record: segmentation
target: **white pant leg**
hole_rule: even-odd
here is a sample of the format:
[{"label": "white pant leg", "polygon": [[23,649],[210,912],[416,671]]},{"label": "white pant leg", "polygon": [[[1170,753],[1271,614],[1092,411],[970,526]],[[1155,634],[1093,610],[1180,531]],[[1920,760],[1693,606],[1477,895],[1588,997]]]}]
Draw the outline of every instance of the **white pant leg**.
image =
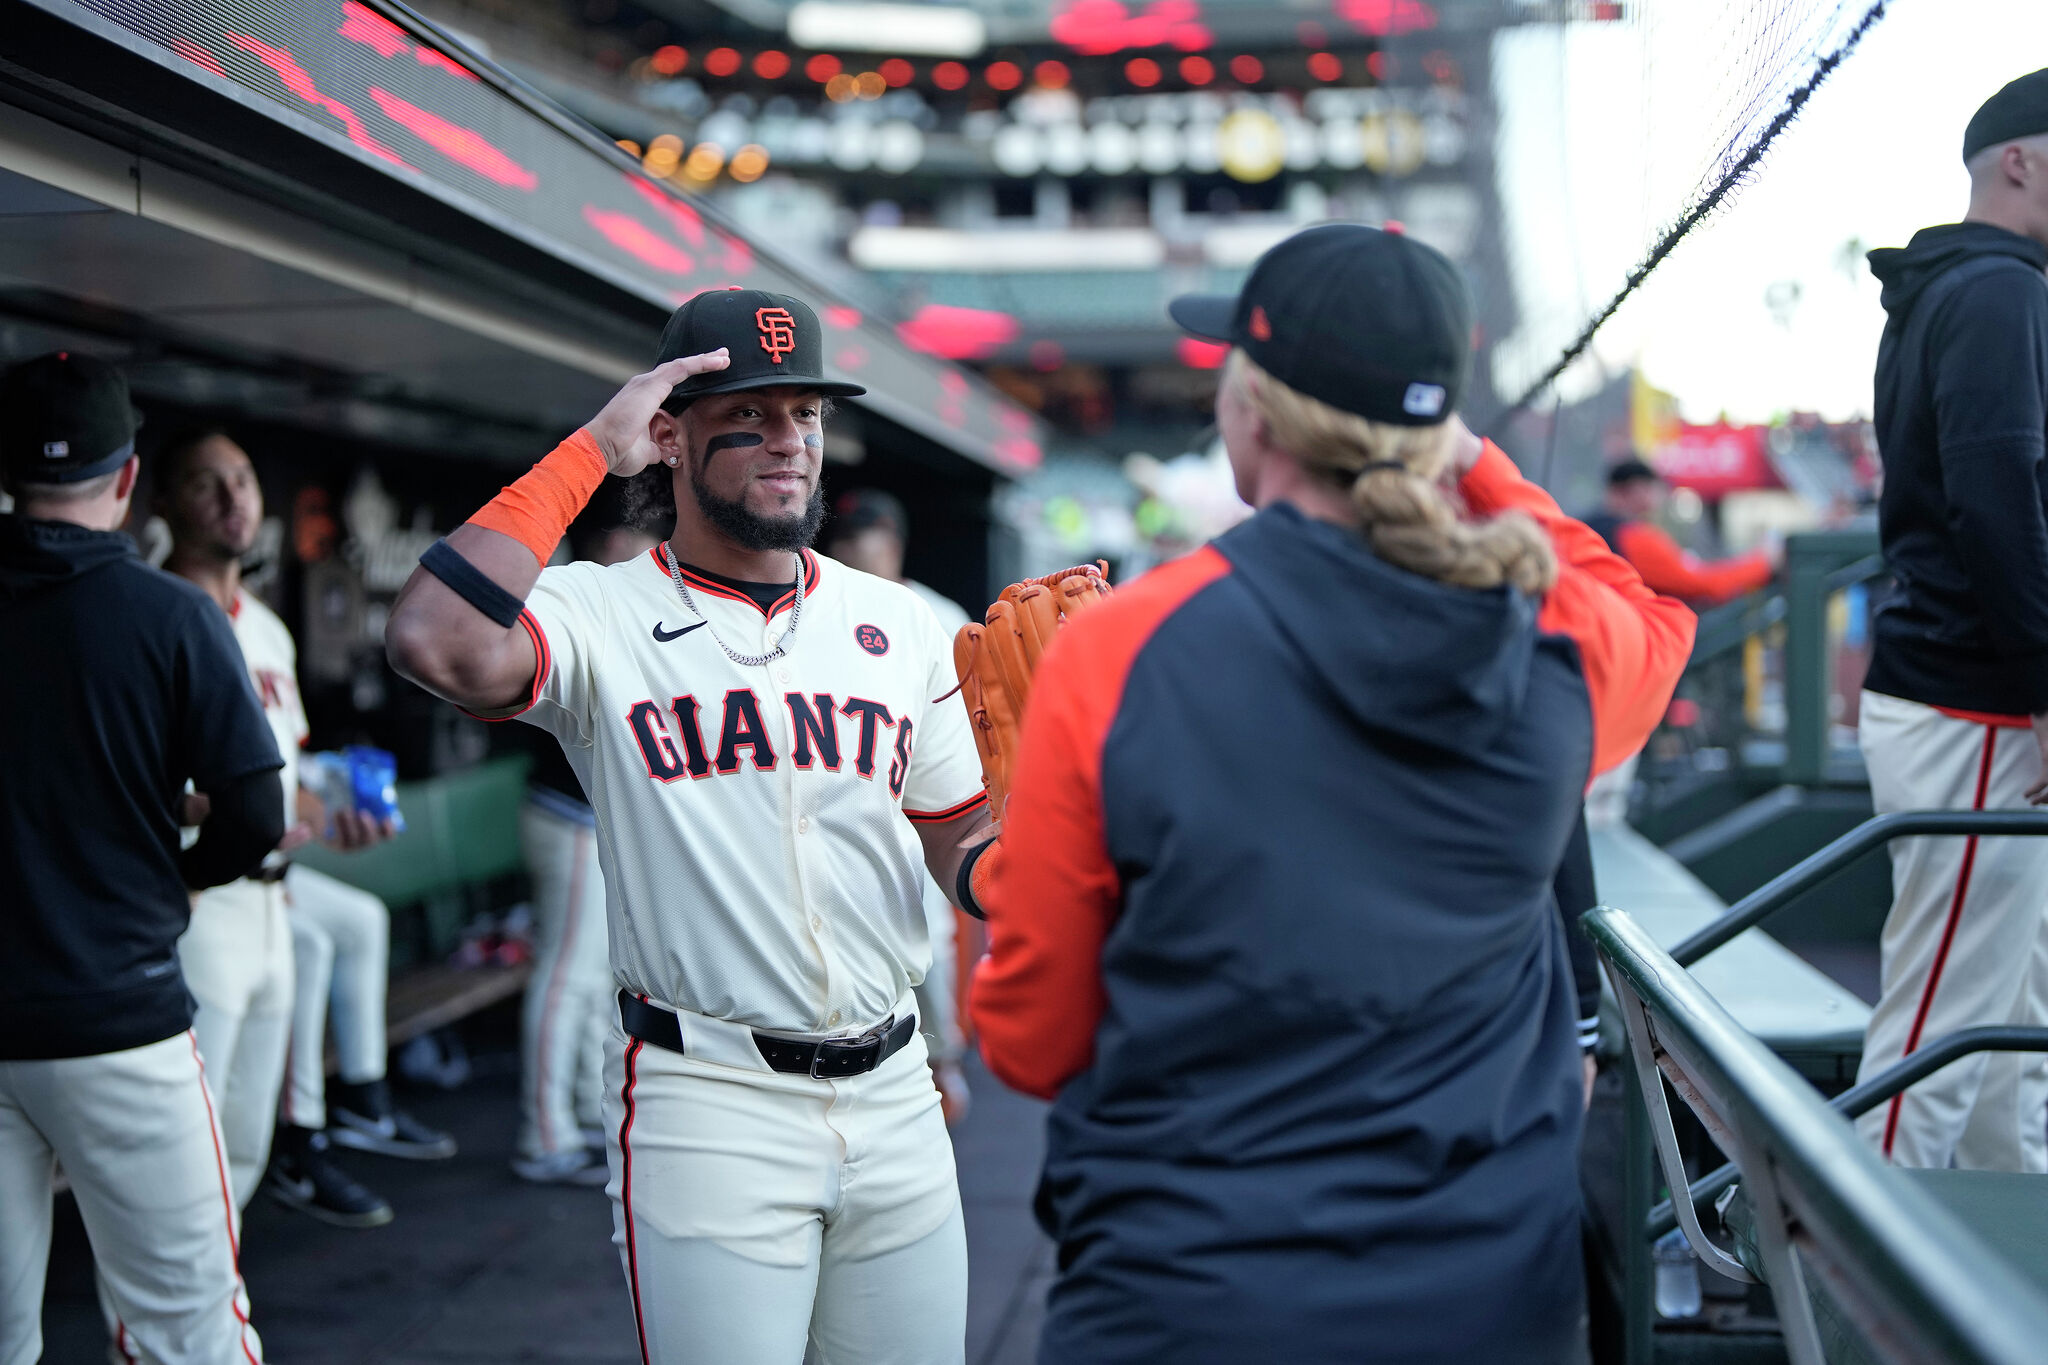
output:
[{"label": "white pant leg", "polygon": [[811,1348],[818,1365],[959,1365],[964,1359],[968,1267],[963,1215],[957,1207],[946,1222],[917,1242],[863,1259],[836,1255],[829,1230],[825,1241],[811,1326]]},{"label": "white pant leg", "polygon": [[0,1365],[34,1365],[42,1356],[41,1318],[52,1225],[52,1184],[55,1162],[53,1150],[14,1092],[15,1069],[40,1063],[0,1063],[0,1211],[0,1343]]},{"label": "white pant leg", "polygon": [[389,910],[379,897],[313,869],[294,864],[284,882],[299,974],[285,1115],[290,1122],[309,1128],[325,1127],[325,1040],[331,1027],[342,1080],[358,1084],[383,1078],[386,1065],[386,1006],[388,990]]},{"label": "white pant leg", "polygon": [[292,942],[280,886],[246,879],[202,893],[194,899],[191,923],[177,945],[181,967],[198,1007],[193,1026],[206,1067],[238,1206],[245,1205],[258,1186],[266,1166],[277,1113],[291,1031],[294,985]]},{"label": "white pant leg", "polygon": [[[2048,903],[2048,838],[1922,838],[1892,843],[1894,902],[1881,938],[1882,991],[1868,1028],[1859,1079],[1869,1079],[1919,1048],[1964,1027],[2008,1022],[2022,1010]],[[2024,791],[2038,773],[2038,756],[2030,731],[1959,720],[1917,703],[1865,691],[1860,714],[1861,737],[1876,810],[2025,808]],[[1897,1165],[1945,1168],[1959,1155],[1957,1146],[1983,1093],[1988,1060],[1981,1055],[1949,1066],[1858,1120],[1859,1131]],[[2022,1157],[2016,1124],[2006,1124],[2007,1140],[1992,1144],[1999,1165],[2017,1170]],[[1987,1158],[1988,1129],[1964,1156]],[[2014,1106],[2017,1097],[2002,1093],[1992,1104]],[[2002,1086],[2018,1074],[2005,1070]]]},{"label": "white pant leg", "polygon": [[[261,1365],[262,1351],[236,1264],[239,1226],[209,1087],[204,1080],[195,1035],[184,1033],[151,1045],[92,1057],[0,1064],[0,1087],[54,1152],[71,1182],[106,1292],[119,1316],[124,1348],[145,1365]],[[18,1342],[0,1337],[0,1361],[29,1360]],[[11,1203],[0,1244],[14,1244],[14,1207]],[[46,1248],[48,1192],[44,1190]]]},{"label": "white pant leg", "polygon": [[[1956,1166],[1966,1169],[2022,1171],[2037,1174],[2048,1173],[2048,1053],[1993,1053],[1987,1059],[1978,1099],[1956,1144]],[[2006,1022],[2018,1025],[2048,1024],[2048,915],[2043,915],[2033,948],[2027,980]]]},{"label": "white pant leg", "polygon": [[594,828],[530,801],[521,810],[521,837],[533,885],[535,967],[524,997],[522,1020],[522,1123],[518,1146],[524,1156],[538,1156],[572,1150],[582,1144],[578,1126],[584,1118],[602,1123],[603,1040],[609,1031],[615,989],[609,965],[604,884],[599,866]]},{"label": "white pant leg", "polygon": [[[816,1081],[701,1062],[628,1040],[614,1029],[607,1061],[607,1116],[616,1234],[648,1361],[660,1364],[796,1365],[812,1337],[831,1365],[957,1365],[964,1353],[966,1261],[952,1154],[921,1041],[915,1039],[874,1074],[841,1081]],[[894,1330],[880,1336],[876,1312],[885,1305]]]}]

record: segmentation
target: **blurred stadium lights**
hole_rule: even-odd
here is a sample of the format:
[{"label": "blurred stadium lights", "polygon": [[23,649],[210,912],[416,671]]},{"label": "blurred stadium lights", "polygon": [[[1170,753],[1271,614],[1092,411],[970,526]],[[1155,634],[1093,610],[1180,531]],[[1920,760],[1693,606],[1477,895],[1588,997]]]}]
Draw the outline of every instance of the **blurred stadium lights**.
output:
[{"label": "blurred stadium lights", "polygon": [[980,55],[987,43],[986,25],[980,14],[968,9],[937,5],[833,3],[828,0],[805,0],[790,11],[787,27],[790,42],[804,48],[906,53],[929,56],[968,57]]}]

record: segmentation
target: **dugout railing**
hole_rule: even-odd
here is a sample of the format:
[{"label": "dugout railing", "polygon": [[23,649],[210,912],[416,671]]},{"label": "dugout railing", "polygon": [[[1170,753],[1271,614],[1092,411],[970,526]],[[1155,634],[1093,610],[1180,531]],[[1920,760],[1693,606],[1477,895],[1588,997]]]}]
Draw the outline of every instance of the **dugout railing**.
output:
[{"label": "dugout railing", "polygon": [[[1654,1109],[1631,1072],[1624,1115],[1622,1223],[1618,1259],[1623,1359],[1630,1365],[1650,1365],[1655,1360],[1652,1244],[1676,1227],[1685,1227],[1689,1242],[1699,1225],[1699,1212],[1738,1179],[1739,1160],[1693,1181],[1686,1177],[1667,1112],[1661,1132]],[[1854,865],[1866,855],[1906,836],[2048,836],[2048,811],[1916,811],[1874,816],[1742,898],[1715,920],[1661,953],[1681,972]],[[2048,1030],[1978,1029],[1931,1041],[1896,1067],[1835,1099],[1835,1110],[1851,1118],[1962,1056],[1978,1051],[2048,1049]],[[1668,1190],[1685,1192],[1686,1198],[1653,1203],[1660,1163]],[[1598,945],[1593,916],[1616,913],[1603,907],[1581,920]],[[1818,1092],[1801,1082],[1813,1104],[1829,1108]],[[1703,1254],[1707,1267],[1728,1274],[1720,1260]],[[1629,920],[1631,931],[1643,936],[1642,927]],[[1691,988],[1706,994],[1688,974]]]},{"label": "dugout railing", "polygon": [[[1976,1180],[1961,1198],[1951,1178],[1984,1172],[1907,1172],[1886,1166],[1809,1084],[1731,1017],[1681,965],[1624,912],[1601,906],[1582,920],[1600,955],[1627,1032],[1632,1076],[1666,1180],[1677,1190],[1687,1186],[1665,1082],[1731,1159],[1740,1185],[1722,1202],[1737,1238],[1728,1248],[1710,1238],[1691,1200],[1678,1200],[1674,1213],[1695,1253],[1725,1276],[1770,1286],[1792,1365],[1871,1361],[1895,1365],[2038,1365],[2048,1340],[2048,1289],[1988,1224],[2016,1211],[2024,1223],[2048,1181],[2032,1176],[1993,1177],[1994,1181],[2036,1182],[1988,1189]],[[1860,1098],[1870,1103],[1915,1079],[1896,1075]]]}]

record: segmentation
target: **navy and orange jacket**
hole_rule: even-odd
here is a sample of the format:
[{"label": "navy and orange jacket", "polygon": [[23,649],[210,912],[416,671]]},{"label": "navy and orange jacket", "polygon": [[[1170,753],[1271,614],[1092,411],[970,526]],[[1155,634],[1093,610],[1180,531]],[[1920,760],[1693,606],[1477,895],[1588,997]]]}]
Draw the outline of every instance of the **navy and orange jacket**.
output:
[{"label": "navy and orange jacket", "polygon": [[1683,548],[1669,533],[1655,524],[1602,512],[1589,516],[1586,521],[1635,569],[1645,584],[1654,591],[1703,608],[1718,605],[1767,586],[1775,574],[1769,555],[1760,550],[1714,562],[1703,561]]},{"label": "navy and orange jacket", "polygon": [[1660,716],[1692,646],[1692,613],[1650,592],[1595,533],[1566,517],[1490,444],[1460,489],[1479,515],[1520,506],[1546,525],[1564,570],[1542,604],[1511,590],[1454,589],[1378,561],[1357,534],[1275,504],[1209,546],[1134,583],[1063,631],[1034,678],[999,858],[985,883],[990,949],[970,1004],[988,1064],[1013,1087],[1056,1099],[1037,1211],[1062,1250],[1043,1360],[1544,1360],[1572,1334],[1580,1298],[1575,1163],[1580,1107],[1573,987],[1550,890],[1589,775],[1635,752]]}]

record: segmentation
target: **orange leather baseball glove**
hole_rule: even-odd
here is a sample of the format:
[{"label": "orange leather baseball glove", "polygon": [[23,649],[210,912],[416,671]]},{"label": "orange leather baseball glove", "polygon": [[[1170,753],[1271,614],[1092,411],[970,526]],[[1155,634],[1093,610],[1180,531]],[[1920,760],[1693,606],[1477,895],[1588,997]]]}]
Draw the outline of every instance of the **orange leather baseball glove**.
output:
[{"label": "orange leather baseball glove", "polygon": [[1009,585],[988,609],[983,626],[968,624],[955,635],[954,654],[962,699],[968,709],[994,820],[1002,821],[1023,710],[1039,660],[1063,621],[1096,604],[1109,593],[1106,563],[1097,562]]}]

